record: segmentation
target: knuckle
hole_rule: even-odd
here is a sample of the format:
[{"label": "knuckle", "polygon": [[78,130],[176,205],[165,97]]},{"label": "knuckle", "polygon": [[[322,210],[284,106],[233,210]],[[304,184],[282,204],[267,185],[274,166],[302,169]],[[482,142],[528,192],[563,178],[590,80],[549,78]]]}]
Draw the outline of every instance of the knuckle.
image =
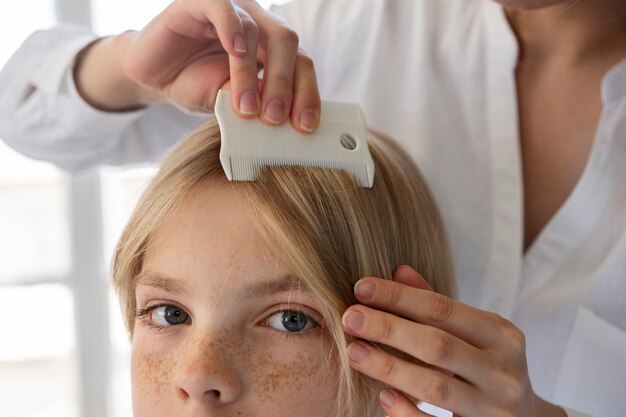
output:
[{"label": "knuckle", "polygon": [[299,43],[299,36],[294,30],[289,27],[285,25],[278,25],[274,32],[274,36],[281,42],[291,47],[295,50],[297,50]]},{"label": "knuckle", "polygon": [[385,356],[382,360],[380,367],[380,372],[381,380],[391,380],[393,376],[396,372],[396,361],[390,356]]},{"label": "knuckle", "polygon": [[257,24],[251,19],[242,19],[242,23],[244,31],[246,37],[254,37],[254,38],[258,37],[259,32],[259,28]]},{"label": "knuckle", "polygon": [[231,67],[231,76],[233,80],[252,79],[257,79],[257,69],[253,66],[245,65],[240,66],[236,66]]},{"label": "knuckle", "polygon": [[393,326],[390,320],[382,319],[374,326],[377,340],[385,341],[390,340],[393,336],[394,331],[393,330]]},{"label": "knuckle", "polygon": [[508,321],[498,314],[493,312],[485,312],[487,320],[491,323],[496,323],[494,324],[500,328],[501,328],[505,326],[509,323]]},{"label": "knuckle", "polygon": [[525,386],[524,379],[518,374],[508,374],[504,379],[505,382],[501,385],[501,397],[506,403],[515,404],[519,403],[523,398],[525,394]]},{"label": "knuckle", "polygon": [[402,291],[397,288],[394,287],[396,286],[390,286],[390,288],[385,288],[385,286],[381,286],[384,288],[383,293],[385,296],[386,300],[386,304],[395,306],[400,305],[403,298],[403,296]]},{"label": "knuckle", "polygon": [[235,27],[239,26],[240,21],[240,16],[236,9],[230,6],[221,8],[219,11],[217,16],[224,22],[226,22],[230,25]]},{"label": "knuckle", "polygon": [[447,401],[450,394],[450,386],[447,380],[441,375],[437,375],[432,378],[426,386],[425,393],[426,398],[424,400],[431,403],[437,404],[441,404]]},{"label": "knuckle", "polygon": [[493,316],[495,322],[500,329],[505,331],[510,328],[514,327],[514,325],[510,321],[498,314],[493,312],[489,313]]},{"label": "knuckle", "polygon": [[278,72],[273,72],[267,82],[271,84],[271,89],[276,91],[280,91],[282,95],[290,95],[292,91],[293,85],[293,76],[286,73],[277,71]]},{"label": "knuckle", "polygon": [[297,58],[298,65],[307,69],[314,69],[315,67],[313,59],[304,53],[304,52],[300,51]]},{"label": "knuckle", "polygon": [[510,359],[507,354],[500,351],[494,350],[489,350],[491,360],[493,364],[494,372],[503,372],[509,368],[510,363]]},{"label": "knuckle", "polygon": [[524,351],[526,343],[526,339],[524,333],[518,328],[510,322],[504,319],[501,320],[504,320],[504,324],[501,329],[501,333],[502,337],[513,349],[516,352]]},{"label": "knuckle", "polygon": [[432,322],[437,323],[442,323],[448,321],[451,317],[453,313],[454,309],[454,305],[452,301],[448,298],[442,295],[438,294],[434,294],[434,297],[428,310],[428,317]]},{"label": "knuckle", "polygon": [[429,356],[427,360],[432,364],[436,364],[435,365],[444,363],[449,360],[453,356],[454,352],[454,343],[451,337],[448,336],[443,333],[438,332],[431,338],[429,352],[428,354]]}]

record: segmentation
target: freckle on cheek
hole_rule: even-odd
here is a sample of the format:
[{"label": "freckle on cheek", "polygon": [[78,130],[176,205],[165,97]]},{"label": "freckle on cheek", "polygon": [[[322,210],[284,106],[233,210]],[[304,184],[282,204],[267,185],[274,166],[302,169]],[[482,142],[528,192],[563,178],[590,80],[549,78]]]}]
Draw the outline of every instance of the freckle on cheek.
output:
[{"label": "freckle on cheek", "polygon": [[[323,356],[326,351],[316,343],[310,346],[287,348],[280,354],[273,349],[241,343],[237,336],[228,331],[215,334],[213,340],[201,339],[191,340],[178,350],[163,354],[142,350],[135,351],[133,357],[133,393],[143,398],[142,402],[152,407],[162,408],[172,401],[177,402],[177,397],[171,398],[177,373],[190,373],[211,376],[218,372],[221,388],[241,395],[231,412],[237,415],[258,415],[259,407],[265,407],[265,412],[280,415],[298,415],[304,408],[315,409],[323,399],[319,397],[328,391],[328,402],[331,403],[334,388],[328,385],[336,383],[335,375],[330,370]],[[196,352],[191,356],[184,356],[192,352]]]},{"label": "freckle on cheek", "polygon": [[149,398],[161,396],[171,383],[173,375],[173,369],[176,364],[174,358],[164,355],[160,355],[143,352],[138,352],[135,361],[136,362],[133,371],[133,379],[136,389],[138,388],[140,394]]},{"label": "freckle on cheek", "polygon": [[244,357],[253,358],[247,360],[246,364],[252,375],[255,392],[260,404],[268,405],[273,403],[283,411],[295,415],[300,411],[303,403],[309,403],[309,407],[314,407],[321,398],[312,399],[308,395],[312,392],[319,394],[320,387],[327,386],[330,373],[325,364],[320,366],[319,351],[312,347],[308,349],[302,349],[299,356],[295,357],[291,354],[289,359],[273,358],[271,356],[259,357],[257,352],[256,357],[254,350],[250,349]]}]

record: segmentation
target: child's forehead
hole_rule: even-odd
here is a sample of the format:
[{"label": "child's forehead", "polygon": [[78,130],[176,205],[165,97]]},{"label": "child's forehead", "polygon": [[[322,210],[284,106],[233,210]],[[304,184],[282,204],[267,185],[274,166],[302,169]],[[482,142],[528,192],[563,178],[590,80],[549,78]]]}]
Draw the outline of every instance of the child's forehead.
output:
[{"label": "child's forehead", "polygon": [[251,218],[242,200],[241,196],[226,185],[218,185],[211,183],[204,183],[193,188],[168,212],[163,220],[150,235],[150,249],[163,243],[164,241],[186,243],[190,246],[197,246],[202,243],[206,246],[213,246],[213,249],[234,249],[247,247],[246,242],[255,243],[261,237],[256,231],[255,224]]},{"label": "child's forehead", "polygon": [[193,188],[171,212],[150,236],[143,261],[143,270],[155,271],[164,276],[175,277],[184,277],[188,280],[201,282],[209,278],[215,282],[227,280],[248,281],[253,280],[270,282],[284,276],[294,276],[293,271],[276,256],[280,249],[280,242],[269,243],[259,232],[257,223],[251,219],[247,206],[242,203],[242,195],[228,185],[207,182]]}]

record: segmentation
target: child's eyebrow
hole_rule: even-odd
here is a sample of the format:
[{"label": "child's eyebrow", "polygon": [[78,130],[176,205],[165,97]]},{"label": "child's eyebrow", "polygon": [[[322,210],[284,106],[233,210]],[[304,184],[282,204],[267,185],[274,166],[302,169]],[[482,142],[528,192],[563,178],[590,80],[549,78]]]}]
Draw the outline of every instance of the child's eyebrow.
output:
[{"label": "child's eyebrow", "polygon": [[183,282],[158,272],[147,270],[149,271],[143,271],[138,274],[135,279],[135,286],[143,285],[153,287],[175,295],[184,295],[188,296],[189,292]]},{"label": "child's eyebrow", "polygon": [[[259,298],[284,292],[298,291],[303,292],[311,292],[301,279],[292,275],[286,275],[275,280],[269,279],[250,284],[238,293],[237,298],[242,299]],[[190,292],[187,287],[181,280],[173,278],[161,273],[153,271],[142,271],[136,277],[135,282],[137,286],[140,285],[150,286],[167,292],[176,295],[189,296]]]},{"label": "child's eyebrow", "polygon": [[269,280],[251,284],[244,288],[238,296],[243,299],[258,298],[284,292],[298,291],[305,292],[310,292],[309,288],[304,283],[300,278],[290,275],[286,275],[276,280]]}]

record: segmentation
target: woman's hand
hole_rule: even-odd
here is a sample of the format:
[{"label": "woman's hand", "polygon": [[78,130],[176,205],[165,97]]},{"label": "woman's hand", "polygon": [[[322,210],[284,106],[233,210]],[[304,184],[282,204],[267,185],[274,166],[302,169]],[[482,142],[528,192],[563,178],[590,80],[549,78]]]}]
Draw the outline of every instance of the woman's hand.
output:
[{"label": "woman's hand", "polygon": [[471,307],[431,291],[421,276],[410,267],[404,266],[395,271],[394,282],[371,277],[362,278],[355,287],[355,293],[361,304],[352,306],[344,313],[343,320],[345,331],[354,336],[390,346],[432,365],[435,369],[412,364],[382,351],[363,341],[353,342],[349,348],[352,367],[393,387],[381,392],[381,402],[389,417],[428,416],[414,405],[418,399],[467,417],[502,416],[531,417],[567,416],[562,409],[539,398],[532,389],[527,369],[524,334],[511,323],[496,314]]},{"label": "woman's hand", "polygon": [[[290,118],[294,127],[303,132],[311,132],[317,128],[320,110],[320,100],[312,61],[298,48],[298,35],[276,16],[265,10],[253,0],[176,0],[139,32],[127,32],[111,40],[94,44],[77,65],[75,74],[80,93],[89,101],[105,108],[138,106],[166,100],[187,111],[212,112],[218,90],[227,85],[231,90],[234,109],[243,117],[260,117],[268,124],[282,124]],[[119,63],[119,74],[123,79],[112,85],[116,90],[110,93],[98,85],[106,75],[99,68],[110,66],[110,62]],[[262,67],[264,71],[263,80],[259,80],[257,74]],[[106,94],[111,94],[111,100],[101,100]],[[89,75],[100,72],[98,77]]]}]

